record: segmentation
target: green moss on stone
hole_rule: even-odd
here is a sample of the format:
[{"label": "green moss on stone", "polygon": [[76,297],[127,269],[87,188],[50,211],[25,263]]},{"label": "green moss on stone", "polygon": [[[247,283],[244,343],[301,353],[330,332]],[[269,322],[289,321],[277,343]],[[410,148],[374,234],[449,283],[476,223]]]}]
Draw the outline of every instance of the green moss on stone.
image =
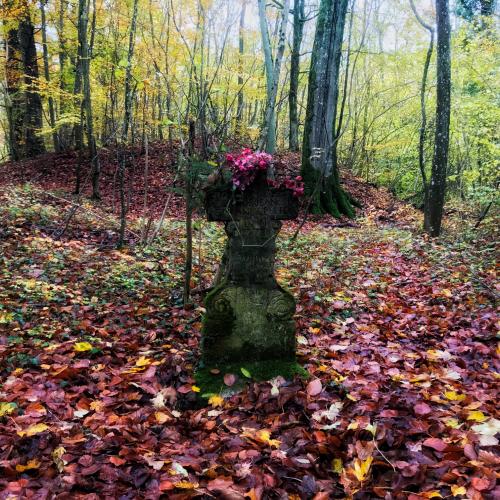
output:
[{"label": "green moss on stone", "polygon": [[[196,385],[201,389],[201,394],[235,393],[243,389],[246,384],[251,381],[266,381],[280,375],[286,379],[291,379],[297,375],[305,378],[309,377],[308,372],[295,361],[264,360],[264,361],[248,363],[228,363],[223,365],[205,366],[197,370],[195,374]],[[234,374],[237,378],[235,384],[229,387],[225,384],[223,379],[225,374]],[[242,368],[250,374],[250,378],[246,377],[241,370]],[[216,375],[210,372],[214,369],[220,370]]]}]

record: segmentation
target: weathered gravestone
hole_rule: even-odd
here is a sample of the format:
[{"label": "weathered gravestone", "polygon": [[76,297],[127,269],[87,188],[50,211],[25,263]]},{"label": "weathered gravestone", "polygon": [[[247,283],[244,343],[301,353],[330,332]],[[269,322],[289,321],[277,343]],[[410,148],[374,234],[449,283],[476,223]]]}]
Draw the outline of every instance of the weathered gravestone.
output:
[{"label": "weathered gravestone", "polygon": [[229,366],[254,367],[260,364],[262,373],[273,375],[290,375],[290,367],[295,367],[295,324],[293,318],[295,311],[295,301],[292,295],[277,283],[274,273],[274,265],[276,248],[275,241],[282,225],[281,220],[295,219],[298,215],[298,202],[290,189],[273,189],[268,186],[265,172],[260,172],[252,183],[243,191],[234,191],[229,184],[209,188],[206,192],[205,205],[208,221],[224,221],[229,243],[226,248],[224,279],[206,298],[206,314],[204,318],[202,337],[202,367],[206,369],[217,367],[225,369]]}]

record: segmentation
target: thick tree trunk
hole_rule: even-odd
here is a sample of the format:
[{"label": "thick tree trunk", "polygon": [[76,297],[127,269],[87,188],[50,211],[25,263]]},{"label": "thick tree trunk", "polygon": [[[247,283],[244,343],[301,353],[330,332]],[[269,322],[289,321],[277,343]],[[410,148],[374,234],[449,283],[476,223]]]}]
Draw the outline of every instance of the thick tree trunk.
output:
[{"label": "thick tree trunk", "polygon": [[448,160],[450,112],[451,98],[451,69],[450,36],[451,29],[450,24],[448,0],[436,0],[437,30],[437,80],[435,140],[428,200],[424,213],[424,229],[430,236],[440,236],[443,211],[445,197]]},{"label": "thick tree trunk", "polygon": [[350,217],[355,216],[349,196],[341,189],[334,144],[338,138],[335,125],[337,112],[339,72],[342,45],[348,0],[321,0],[309,76],[309,88],[303,146],[302,167],[302,175],[305,183],[306,195],[310,197],[310,209],[314,214],[329,213],[337,217],[344,214]]},{"label": "thick tree trunk", "polygon": [[290,123],[289,138],[289,149],[292,151],[299,151],[299,118],[297,98],[299,84],[300,62],[300,51],[302,42],[305,19],[304,6],[304,0],[295,0],[293,12],[293,41],[291,57],[289,96],[289,119]]},{"label": "thick tree trunk", "polygon": [[23,95],[20,88],[23,73],[17,28],[12,28],[7,31],[6,38],[6,65],[5,69],[6,77],[6,112],[8,123],[8,142],[10,160],[17,161],[23,157],[23,126],[24,118]]},{"label": "thick tree trunk", "polygon": [[28,12],[19,25],[19,30],[18,34],[23,62],[25,90],[24,138],[25,157],[32,157],[45,152],[45,147],[43,139],[38,134],[43,125],[43,115],[41,98],[37,88],[38,84],[39,74],[36,49],[34,35],[34,28]]}]

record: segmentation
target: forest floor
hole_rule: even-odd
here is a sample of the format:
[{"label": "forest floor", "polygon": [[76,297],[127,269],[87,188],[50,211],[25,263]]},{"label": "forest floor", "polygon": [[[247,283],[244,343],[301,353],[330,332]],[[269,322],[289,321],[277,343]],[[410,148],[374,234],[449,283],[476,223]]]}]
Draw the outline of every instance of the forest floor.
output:
[{"label": "forest floor", "polygon": [[[203,291],[210,286],[225,239],[221,226],[197,218],[195,223],[194,304],[190,309],[181,307],[184,233],[182,198],[174,195],[161,236],[151,245],[115,250],[117,219],[113,211],[113,167],[103,162],[103,202],[99,205],[82,198],[81,206],[67,223],[75,198],[69,195],[75,156],[48,155],[37,161],[0,166],[0,490],[0,498],[134,498],[319,499],[354,497],[358,499],[498,498],[496,436],[500,429],[497,411],[498,363],[496,302],[499,290],[494,268],[499,227],[489,218],[475,231],[471,219],[448,217],[444,237],[433,241],[421,235],[421,214],[383,191],[349,176],[345,185],[365,206],[354,221],[319,218],[306,222],[296,240],[290,240],[299,222],[285,224],[279,239],[277,276],[297,297],[298,359],[311,378],[256,383],[241,372],[233,375],[249,379],[248,390],[224,398],[207,394],[205,408],[195,405],[200,396],[193,377],[199,353]],[[163,209],[166,185],[173,182],[173,155],[159,153],[150,163],[150,205],[155,216]],[[130,197],[131,215],[140,215],[145,190],[138,187]],[[136,235],[141,229],[139,219],[131,217],[130,228]],[[285,164],[297,164],[292,154],[283,159]]]}]

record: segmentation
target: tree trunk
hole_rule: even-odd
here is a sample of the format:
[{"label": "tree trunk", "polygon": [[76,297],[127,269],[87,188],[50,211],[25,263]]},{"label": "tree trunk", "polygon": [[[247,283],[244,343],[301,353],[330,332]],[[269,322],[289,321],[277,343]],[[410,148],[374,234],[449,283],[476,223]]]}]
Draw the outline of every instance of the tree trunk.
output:
[{"label": "tree trunk", "polygon": [[419,168],[421,173],[424,193],[424,208],[428,203],[428,193],[429,189],[426,171],[425,168],[425,142],[427,122],[426,109],[426,91],[428,72],[433,51],[434,41],[434,29],[423,20],[418,13],[414,4],[413,0],[410,0],[410,5],[417,20],[429,33],[430,37],[429,44],[424,65],[420,91],[421,119],[421,126],[419,132]]},{"label": "tree trunk", "polygon": [[45,146],[42,138],[38,134],[43,125],[43,114],[41,98],[37,88],[38,84],[39,74],[34,34],[34,29],[27,5],[25,8],[22,19],[19,24],[18,33],[20,54],[22,58],[22,66],[24,73],[24,82],[25,86],[24,101],[23,133],[24,149],[24,157],[32,157],[45,152]]},{"label": "tree trunk", "polygon": [[90,77],[90,54],[87,35],[88,21],[88,17],[89,13],[87,0],[79,0],[78,19],[78,31],[79,53],[81,55],[78,62],[83,86],[83,108],[85,112],[85,116],[86,132],[92,172],[92,199],[97,200],[101,199],[99,189],[100,167],[93,127],[93,115],[91,98]]},{"label": "tree trunk", "polygon": [[448,161],[451,88],[450,24],[448,0],[436,0],[437,32],[437,83],[436,106],[436,124],[434,150],[428,200],[424,213],[424,229],[430,235],[435,237],[440,235],[446,188],[446,180]]},{"label": "tree trunk", "polygon": [[300,51],[302,42],[304,25],[305,23],[304,0],[295,0],[293,12],[293,41],[291,57],[289,93],[289,119],[290,123],[289,138],[289,149],[292,151],[299,151],[299,117],[297,100],[298,96],[300,65]]},{"label": "tree trunk", "polygon": [[[43,61],[44,65],[44,76],[47,83],[50,83],[49,63],[49,59],[47,43],[46,24],[45,6],[47,0],[42,0],[40,4],[42,28]],[[52,131],[52,136],[54,149],[57,153],[60,151],[58,134],[56,128],[54,101],[49,88],[48,104],[49,114],[49,121]]]},{"label": "tree trunk", "polygon": [[[57,26],[59,43],[59,68],[60,72],[59,77],[59,87],[61,91],[61,95],[59,101],[59,118],[64,120],[67,114],[72,112],[70,103],[66,94],[70,92],[70,85],[68,79],[68,75],[67,62],[68,58],[67,53],[67,41],[65,33],[64,21],[64,17],[67,7],[67,0],[60,0]],[[58,130],[59,146],[61,151],[66,151],[72,146],[72,137],[71,126],[67,124],[62,124]]]},{"label": "tree trunk", "polygon": [[134,0],[129,39],[129,44],[127,58],[126,75],[125,73],[124,117],[119,154],[119,174],[120,196],[120,223],[119,248],[123,247],[126,227],[126,218],[127,208],[125,202],[125,175],[127,158],[125,149],[131,120],[132,110],[132,71],[131,71],[134,48],[137,16],[138,0]]},{"label": "tree trunk", "polygon": [[186,223],[185,221],[186,233],[185,262],[184,289],[183,294],[183,303],[186,307],[190,302],[191,282],[192,272],[193,250],[193,240],[192,219],[193,215],[192,188],[192,172],[191,165],[195,149],[195,124],[192,119],[189,123],[188,156],[187,161],[183,158],[186,164],[185,182],[186,184],[185,198],[186,202]]},{"label": "tree trunk", "polygon": [[243,66],[244,44],[244,34],[247,0],[243,0],[240,16],[239,31],[239,48],[238,71],[238,96],[237,105],[236,122],[235,131],[237,136],[241,135],[243,115],[244,103],[243,86],[244,82],[243,77]]},{"label": "tree trunk", "polygon": [[302,170],[306,193],[311,198],[310,209],[315,214],[328,213],[336,217],[344,214],[350,217],[355,216],[349,196],[341,189],[334,145],[334,141],[338,140],[335,128],[337,110],[339,73],[341,52],[348,0],[321,0],[316,30],[309,76],[309,87],[303,145]]},{"label": "tree trunk", "polygon": [[271,44],[269,35],[265,10],[265,0],[258,0],[260,28],[265,59],[267,98],[266,108],[260,142],[259,149],[264,150],[271,154],[275,152],[276,146],[276,100],[281,70],[281,66],[285,48],[287,22],[288,22],[290,0],[285,0],[283,4],[278,37],[278,44],[274,61],[272,57]]},{"label": "tree trunk", "polygon": [[10,160],[17,161],[23,157],[23,124],[24,120],[23,115],[23,96],[20,88],[23,73],[17,28],[12,28],[7,31],[6,38],[6,65],[5,69],[6,79],[6,112],[8,123],[8,142]]}]

